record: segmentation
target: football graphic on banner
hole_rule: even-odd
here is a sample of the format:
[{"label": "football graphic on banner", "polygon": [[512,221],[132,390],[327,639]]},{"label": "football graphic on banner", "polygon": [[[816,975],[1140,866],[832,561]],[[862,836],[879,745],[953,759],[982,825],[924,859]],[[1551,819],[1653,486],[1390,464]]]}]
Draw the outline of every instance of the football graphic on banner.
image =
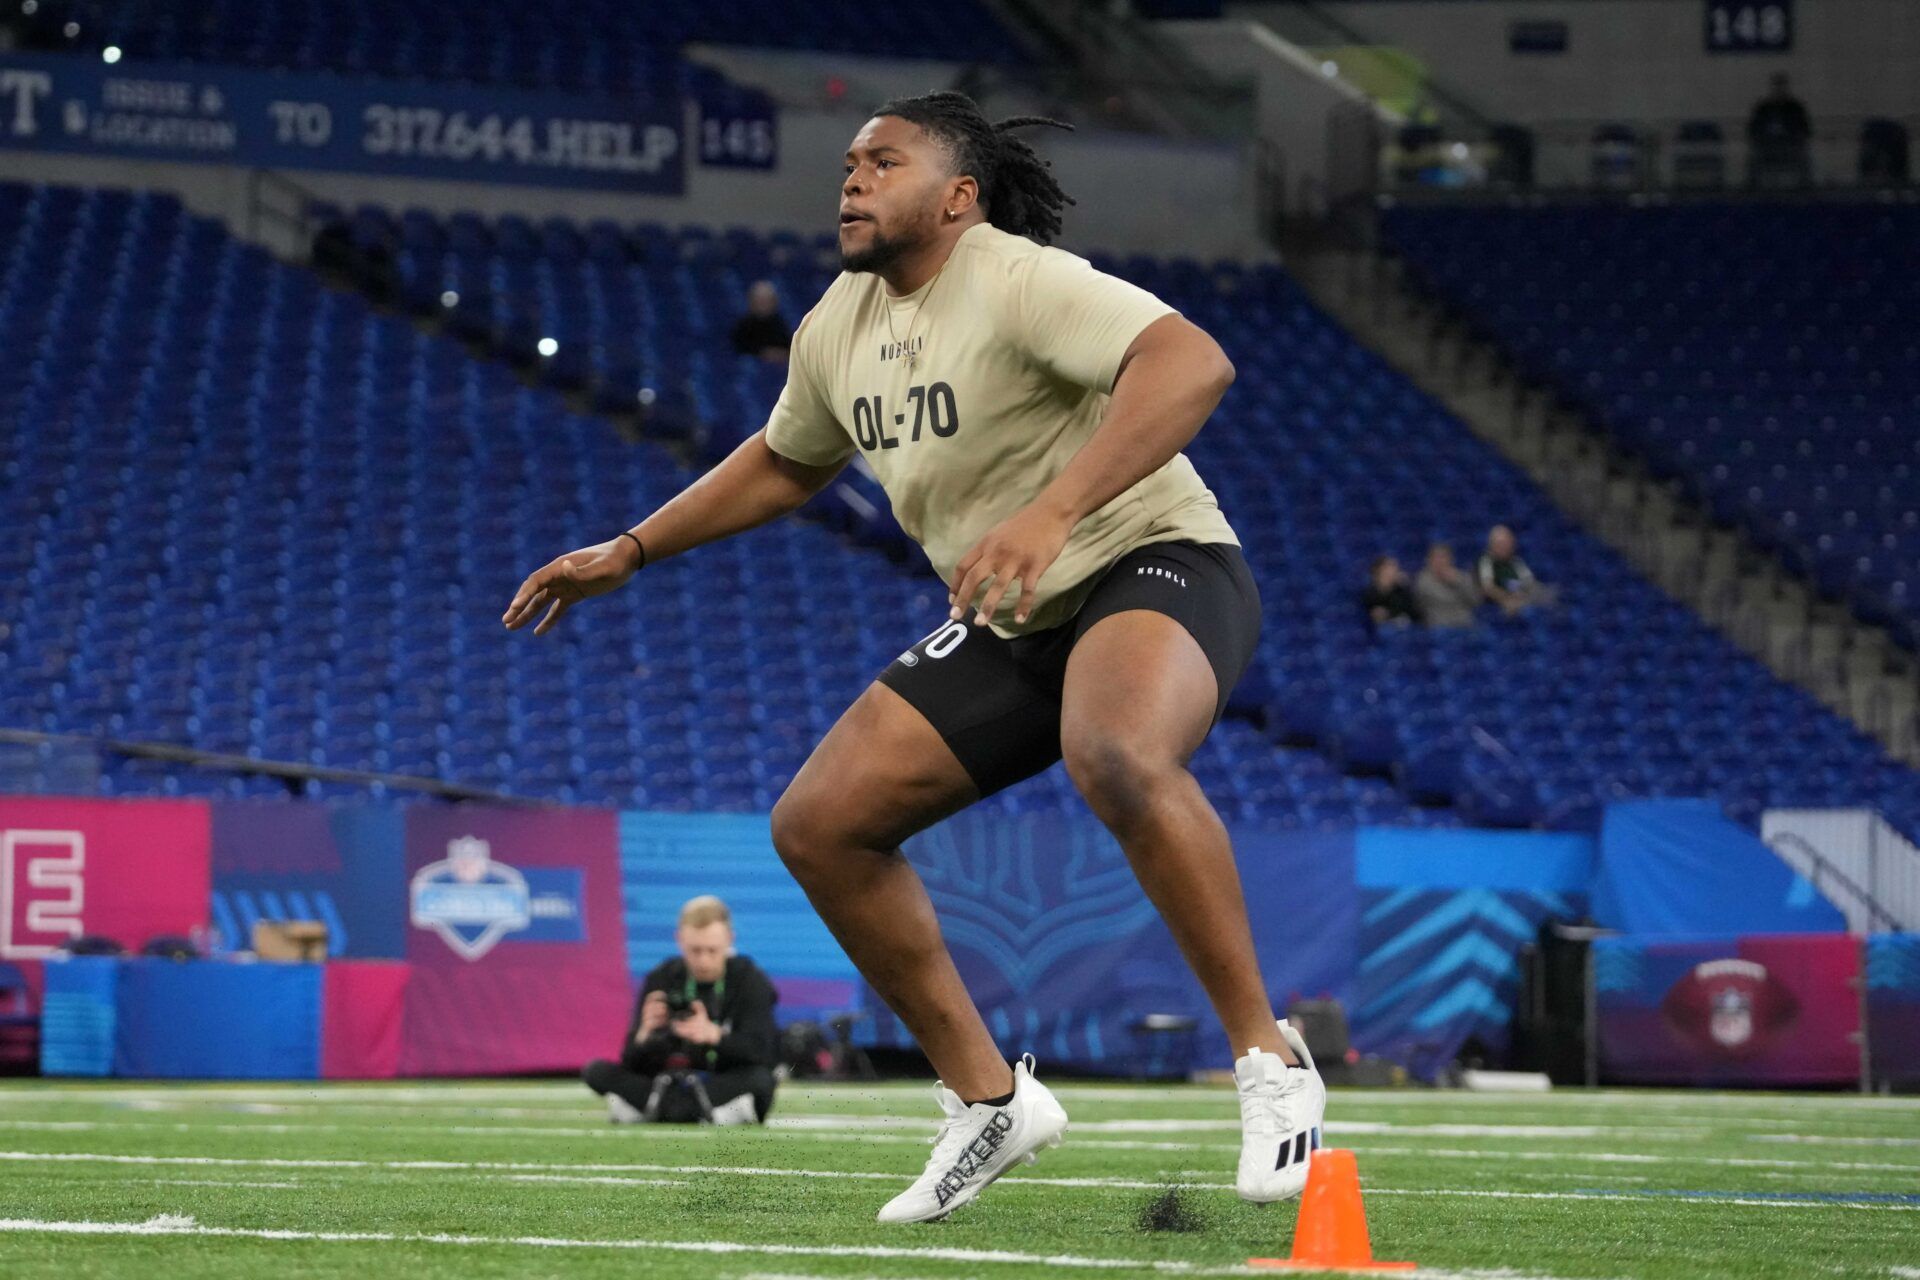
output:
[{"label": "football graphic on banner", "polygon": [[1673,1030],[1698,1048],[1728,1056],[1742,1056],[1762,1050],[1794,1021],[1799,1009],[1793,995],[1758,962],[1744,959],[1719,959],[1699,964],[1670,988],[1662,1003],[1662,1012]]}]

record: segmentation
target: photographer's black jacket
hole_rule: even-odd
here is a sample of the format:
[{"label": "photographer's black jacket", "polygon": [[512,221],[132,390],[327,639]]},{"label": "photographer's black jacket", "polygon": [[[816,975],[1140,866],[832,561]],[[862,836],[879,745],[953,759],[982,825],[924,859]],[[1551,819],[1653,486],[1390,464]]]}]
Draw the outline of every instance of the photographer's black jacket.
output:
[{"label": "photographer's black jacket", "polygon": [[695,1068],[723,1071],[746,1067],[772,1067],[777,1059],[778,1033],[772,1012],[778,996],[771,981],[749,957],[736,955],[727,960],[721,984],[696,984],[693,995],[706,1007],[709,1017],[722,1026],[724,1034],[717,1046],[692,1045],[672,1033],[670,1027],[656,1032],[641,1044],[633,1042],[648,993],[686,991],[689,975],[685,960],[676,956],[656,966],[644,980],[623,1042],[622,1061],[630,1070],[646,1073],[663,1071],[671,1054],[685,1053]]}]

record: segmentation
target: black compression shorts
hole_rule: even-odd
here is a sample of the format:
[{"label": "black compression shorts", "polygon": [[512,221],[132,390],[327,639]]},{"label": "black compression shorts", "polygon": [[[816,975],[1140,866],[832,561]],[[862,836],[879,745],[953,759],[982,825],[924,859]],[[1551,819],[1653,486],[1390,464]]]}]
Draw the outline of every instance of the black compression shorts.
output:
[{"label": "black compression shorts", "polygon": [[1060,725],[1062,687],[1069,654],[1081,636],[1098,621],[1117,613],[1146,608],[1178,621],[1199,643],[1217,678],[1216,720],[1253,655],[1261,624],[1259,592],[1239,548],[1233,544],[1173,541],[1143,545],[1112,563],[1074,618],[1061,626],[1007,640],[971,620],[949,622],[900,655],[878,680],[901,695],[933,725],[985,796],[1040,772],[1061,758]]}]

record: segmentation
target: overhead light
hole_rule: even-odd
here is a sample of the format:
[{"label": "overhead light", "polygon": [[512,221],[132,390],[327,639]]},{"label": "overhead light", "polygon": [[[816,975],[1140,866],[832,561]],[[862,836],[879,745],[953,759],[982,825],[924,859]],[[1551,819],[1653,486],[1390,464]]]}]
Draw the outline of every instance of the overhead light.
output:
[{"label": "overhead light", "polygon": [[101,54],[103,61],[109,64],[116,64],[121,58],[122,52],[117,46],[105,46]]},{"label": "overhead light", "polygon": [[63,26],[62,30],[65,37],[69,39],[77,38],[80,33],[80,24],[76,21],[68,21]]},{"label": "overhead light", "polygon": [[1320,65],[1320,69],[1323,75],[1329,78],[1337,76],[1339,71],[1338,64],[1332,60],[1324,60]]},{"label": "overhead light", "polygon": [[38,0],[22,0],[21,9],[22,14],[29,16],[35,15],[38,9]]},{"label": "overhead light", "polygon": [[542,357],[551,357],[557,353],[559,346],[557,341],[551,337],[542,337],[537,344],[537,350]]},{"label": "overhead light", "polygon": [[1469,153],[1469,146],[1464,142],[1455,142],[1450,149],[1452,156],[1457,159],[1464,159],[1468,157]]},{"label": "overhead light", "polygon": [[441,305],[445,308],[452,308],[458,305],[459,300],[459,296],[457,292],[452,290],[445,290],[440,296]]},{"label": "overhead light", "polygon": [[638,402],[643,406],[653,404],[656,398],[656,393],[652,387],[643,387],[638,391],[637,398]]}]

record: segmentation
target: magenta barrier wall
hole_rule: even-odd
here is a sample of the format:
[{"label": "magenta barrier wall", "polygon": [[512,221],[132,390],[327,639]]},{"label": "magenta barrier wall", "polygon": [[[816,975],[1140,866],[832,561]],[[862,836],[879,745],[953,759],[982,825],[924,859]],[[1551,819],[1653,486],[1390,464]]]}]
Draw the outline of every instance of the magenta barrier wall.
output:
[{"label": "magenta barrier wall", "polygon": [[1648,940],[1630,935],[1596,940],[1593,956],[1599,1061],[1603,1083],[1754,1085],[1850,1084],[1860,1077],[1861,939],[1844,933]]},{"label": "magenta barrier wall", "polygon": [[400,1073],[407,1075],[462,1075],[571,1071],[612,1049],[631,1011],[622,914],[615,814],[611,811],[495,808],[411,808],[404,813],[408,915],[405,955],[411,967]]},{"label": "magenta barrier wall", "polygon": [[388,1079],[398,1073],[404,1041],[406,996],[410,975],[409,965],[397,962],[365,961],[333,961],[324,966],[321,997],[321,1044],[320,1075],[329,1079]]}]

